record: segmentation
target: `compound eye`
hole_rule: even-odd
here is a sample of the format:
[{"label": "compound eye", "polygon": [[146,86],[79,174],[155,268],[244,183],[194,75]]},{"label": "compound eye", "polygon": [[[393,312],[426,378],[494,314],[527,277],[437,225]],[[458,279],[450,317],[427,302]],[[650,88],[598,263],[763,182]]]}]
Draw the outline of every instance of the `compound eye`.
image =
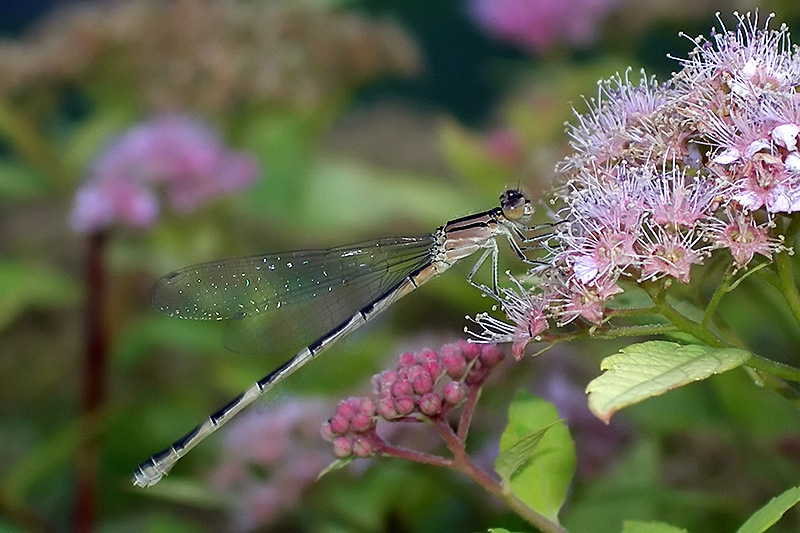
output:
[{"label": "compound eye", "polygon": [[528,207],[530,202],[526,196],[521,192],[517,190],[509,190],[500,195],[500,203],[504,216],[510,220],[518,220],[529,212]]}]

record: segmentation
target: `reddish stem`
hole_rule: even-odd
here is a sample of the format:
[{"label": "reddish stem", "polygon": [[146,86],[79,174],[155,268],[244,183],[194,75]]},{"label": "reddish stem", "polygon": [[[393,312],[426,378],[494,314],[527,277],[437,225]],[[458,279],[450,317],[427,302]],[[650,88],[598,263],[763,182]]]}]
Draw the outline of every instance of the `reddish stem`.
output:
[{"label": "reddish stem", "polygon": [[464,444],[443,417],[436,417],[433,421],[434,427],[444,440],[453,454],[453,458],[449,467],[462,473],[477,483],[490,493],[505,503],[521,517],[544,532],[551,533],[565,533],[564,529],[549,520],[529,507],[508,490],[497,480],[477,466],[471,459],[467,453]]},{"label": "reddish stem", "polygon": [[406,460],[429,465],[447,468],[453,468],[453,461],[450,459],[405,448],[398,447],[383,443],[380,448],[380,452],[385,455]]},{"label": "reddish stem", "polygon": [[472,385],[470,388],[467,399],[463,407],[462,413],[459,420],[457,435],[458,440],[462,443],[466,442],[467,437],[476,405],[480,395],[481,385]]},{"label": "reddish stem", "polygon": [[96,502],[98,491],[98,466],[99,444],[97,426],[98,415],[104,399],[108,341],[104,320],[106,305],[106,279],[104,256],[107,234],[102,231],[89,236],[87,245],[85,281],[86,286],[85,333],[86,355],[83,368],[81,418],[84,429],[81,433],[83,439],[77,456],[77,488],[75,516],[75,530],[79,532],[89,532],[95,530],[96,516]]}]

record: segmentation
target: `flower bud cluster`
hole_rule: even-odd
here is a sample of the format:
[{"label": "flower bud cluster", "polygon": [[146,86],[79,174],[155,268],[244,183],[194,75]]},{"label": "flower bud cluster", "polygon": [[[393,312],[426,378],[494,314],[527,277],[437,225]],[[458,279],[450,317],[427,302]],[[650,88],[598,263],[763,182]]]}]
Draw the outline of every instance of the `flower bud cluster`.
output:
[{"label": "flower bud cluster", "polygon": [[381,439],[374,433],[378,420],[393,421],[416,421],[444,416],[451,409],[461,404],[471,391],[479,389],[491,373],[503,360],[504,352],[494,344],[475,344],[462,340],[455,343],[444,345],[439,352],[427,348],[415,353],[406,352],[399,356],[397,367],[373,376],[373,397],[352,397],[340,402],[334,415],[321,428],[322,437],[332,443],[334,454],[338,458],[370,456],[380,452]]}]

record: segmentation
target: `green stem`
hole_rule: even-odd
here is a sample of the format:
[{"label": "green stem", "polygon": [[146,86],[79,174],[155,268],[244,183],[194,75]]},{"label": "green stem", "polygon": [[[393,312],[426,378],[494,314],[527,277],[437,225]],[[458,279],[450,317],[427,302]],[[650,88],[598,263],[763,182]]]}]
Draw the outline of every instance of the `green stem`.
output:
[{"label": "green stem", "polygon": [[652,315],[657,314],[658,310],[653,306],[645,308],[612,308],[607,311],[606,315],[608,318],[627,317],[649,316]]},{"label": "green stem", "polygon": [[780,283],[780,291],[784,298],[796,322],[800,325],[800,294],[798,294],[797,287],[794,281],[790,258],[788,250],[778,254],[776,258],[777,267]]},{"label": "green stem", "polygon": [[711,322],[713,316],[722,299],[728,291],[733,275],[732,270],[727,268],[720,284],[717,288],[707,306],[701,324],[702,327],[707,330]]},{"label": "green stem", "polygon": [[[669,320],[682,331],[688,333],[712,347],[724,347],[728,345],[716,336],[702,324],[692,321],[677,311],[666,301],[665,292],[661,287],[654,284],[642,284],[648,292],[662,315]],[[751,352],[751,356],[745,364],[749,368],[791,381],[800,382],[800,369],[764,358]]]},{"label": "green stem", "polygon": [[680,331],[674,324],[652,324],[650,325],[616,327],[608,330],[598,330],[592,333],[592,338],[610,339],[637,336],[661,335]]},{"label": "green stem", "polygon": [[776,271],[770,269],[766,270],[762,270],[759,279],[764,281],[778,291],[782,291],[782,288],[780,279],[777,275]]},{"label": "green stem", "polygon": [[746,366],[755,370],[769,374],[789,381],[800,382],[800,369],[753,354],[751,354],[751,358],[745,363]]},{"label": "green stem", "polygon": [[791,220],[784,234],[784,238],[786,243],[793,243],[797,235],[800,230],[800,217],[792,216]]},{"label": "green stem", "polygon": [[646,290],[653,300],[659,313],[666,318],[680,330],[691,335],[712,347],[725,347],[726,343],[720,339],[700,323],[691,320],[672,307],[666,300],[666,292],[661,285],[654,283],[643,283],[642,287]]},{"label": "green stem", "polygon": [[786,400],[793,404],[795,408],[800,409],[800,393],[792,386],[788,384],[786,380],[780,378],[765,372],[757,371],[752,371],[751,373],[755,382],[760,385],[768,388],[776,392]]}]

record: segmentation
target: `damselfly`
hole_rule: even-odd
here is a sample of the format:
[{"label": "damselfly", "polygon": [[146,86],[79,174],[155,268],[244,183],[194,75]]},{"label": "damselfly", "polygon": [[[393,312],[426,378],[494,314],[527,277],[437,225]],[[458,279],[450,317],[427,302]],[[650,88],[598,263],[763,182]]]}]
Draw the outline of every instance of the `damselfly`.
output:
[{"label": "damselfly", "polygon": [[[533,209],[529,199],[518,190],[508,190],[500,196],[500,207],[451,221],[428,235],[380,239],[326,250],[308,250],[211,262],[181,269],[166,275],[156,283],[152,293],[152,305],[170,316],[187,319],[227,320],[226,345],[235,351],[266,352],[272,347],[270,336],[275,330],[275,320],[289,314],[302,303],[317,307],[314,317],[319,319],[313,327],[321,336],[262,379],[255,382],[240,395],[179,440],[141,464],[134,473],[133,484],[147,487],[158,482],[182,456],[252,402],[335,343],[384,311],[399,299],[464,258],[482,250],[480,258],[468,275],[468,282],[486,292],[497,293],[497,237],[504,236],[521,260],[529,262],[525,254],[533,240],[529,223]],[[476,283],[473,277],[489,256],[492,264],[492,288]]]}]

